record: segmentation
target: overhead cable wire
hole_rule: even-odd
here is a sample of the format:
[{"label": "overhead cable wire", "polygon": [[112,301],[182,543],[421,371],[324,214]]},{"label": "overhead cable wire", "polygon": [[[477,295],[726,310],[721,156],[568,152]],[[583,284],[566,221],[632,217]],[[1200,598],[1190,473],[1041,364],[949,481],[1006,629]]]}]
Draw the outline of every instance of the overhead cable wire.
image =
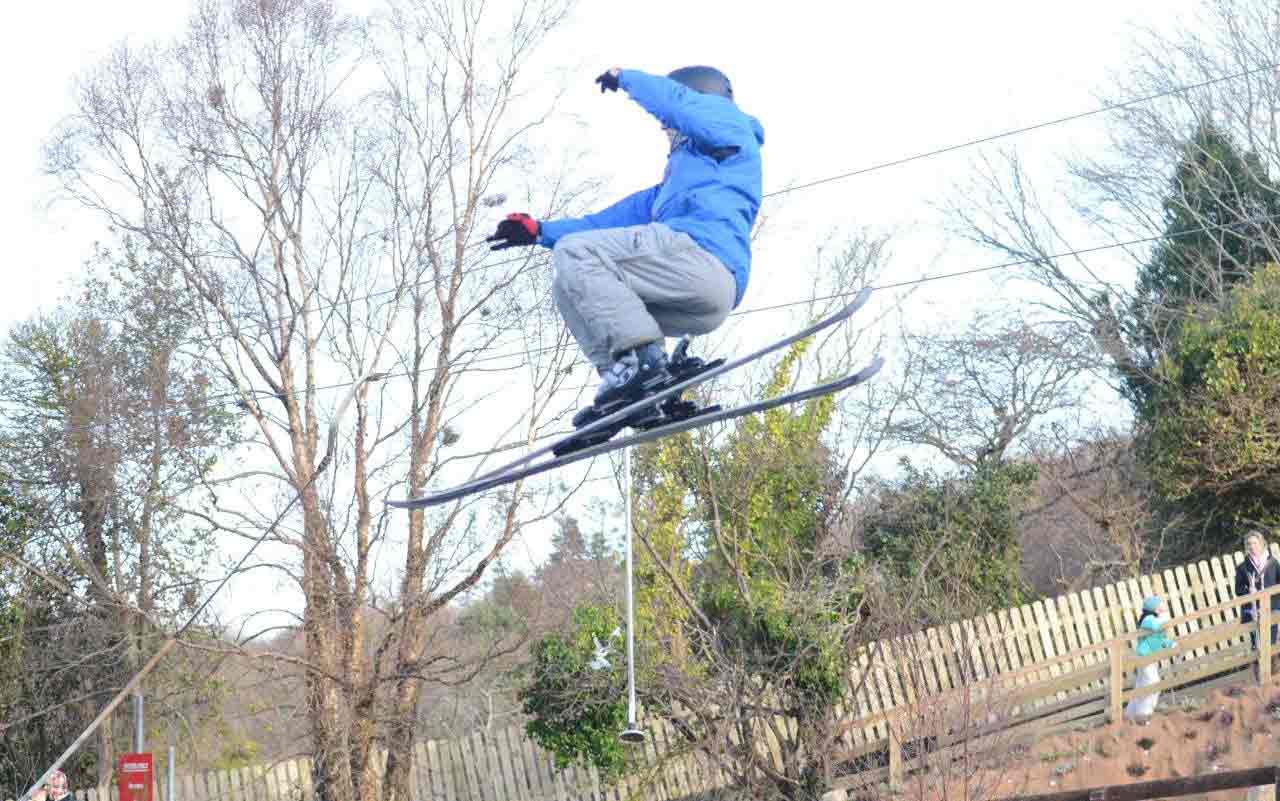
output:
[{"label": "overhead cable wire", "polygon": [[[1202,233],[1235,228],[1239,226],[1280,220],[1280,213],[1245,218],[1229,223],[1218,223],[1126,240],[1071,249],[1051,254],[1038,255],[977,267],[871,286],[873,291],[897,289],[939,281],[972,276],[1042,262],[1093,254]],[[847,298],[857,295],[858,289],[735,311],[728,316],[737,317],[810,305],[817,302]],[[565,345],[554,345],[528,349],[477,358],[466,363],[458,372],[471,371],[473,363],[532,356],[561,349]],[[355,382],[343,381],[294,391],[291,396],[296,397],[311,391],[326,391],[351,387]],[[184,412],[203,411],[240,405],[239,400],[184,407]],[[414,370],[383,373],[384,378],[402,378],[414,376]],[[92,425],[83,427],[66,427],[66,431],[90,431],[98,426]],[[265,399],[282,396],[261,390],[258,399]],[[417,373],[434,372],[444,368],[438,366],[419,369]],[[457,364],[451,364],[449,368],[457,368]]]},{"label": "overhead cable wire", "polygon": [[[1189,84],[1181,85],[1139,97],[1107,104],[1086,110],[916,153],[770,191],[762,195],[762,199],[768,199],[921,161],[1037,131],[1146,104],[1161,99],[1280,69],[1280,62],[1251,68]],[[354,302],[397,293],[409,287],[433,283],[436,279],[411,282],[394,289],[381,290],[353,297],[343,302],[317,306],[312,309],[303,308],[300,313],[334,308]],[[537,256],[527,255],[482,264],[462,269],[459,274],[466,275],[529,260]],[[482,243],[472,243],[471,247]]]},{"label": "overhead cable wire", "polygon": [[1280,62],[1248,69],[1191,84],[1187,84],[1140,97],[1108,104],[1092,109],[1024,126],[891,160],[831,176],[788,187],[765,194],[765,199],[870,173],[919,161],[1035,131],[1152,102],[1159,99],[1200,89],[1266,72],[1273,72],[1280,68]]}]

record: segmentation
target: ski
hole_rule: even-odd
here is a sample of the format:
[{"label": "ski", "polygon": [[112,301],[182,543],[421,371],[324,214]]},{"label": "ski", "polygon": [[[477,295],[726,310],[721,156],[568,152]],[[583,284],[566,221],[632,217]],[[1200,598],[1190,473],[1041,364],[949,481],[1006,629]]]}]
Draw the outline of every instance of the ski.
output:
[{"label": "ski", "polygon": [[613,439],[508,472],[487,474],[464,484],[441,492],[405,500],[387,501],[388,506],[405,509],[423,508],[445,503],[506,484],[511,483],[585,459],[591,458],[625,448],[650,442],[673,434],[845,390],[865,382],[876,375],[883,368],[884,358],[878,356],[866,367],[835,380],[812,387],[726,409],[711,411],[634,433],[620,439]]},{"label": "ski", "polygon": [[872,293],[872,288],[868,287],[863,289],[845,307],[802,330],[739,358],[706,370],[641,399],[627,404],[613,412],[576,429],[572,433],[504,465],[472,478],[468,483],[475,483],[509,473],[534,460],[550,455],[572,440],[582,438],[616,424],[630,419],[646,407],[655,406],[669,398],[678,397],[683,391],[784,348],[844,321],[865,305]]}]

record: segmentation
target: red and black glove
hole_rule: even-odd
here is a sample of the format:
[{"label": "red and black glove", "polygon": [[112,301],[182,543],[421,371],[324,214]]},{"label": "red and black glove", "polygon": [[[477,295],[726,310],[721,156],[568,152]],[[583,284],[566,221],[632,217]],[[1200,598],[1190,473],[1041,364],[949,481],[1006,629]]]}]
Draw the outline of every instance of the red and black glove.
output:
[{"label": "red and black glove", "polygon": [[498,224],[495,234],[487,238],[486,241],[500,243],[491,246],[492,251],[500,250],[518,246],[527,246],[535,244],[538,238],[540,227],[538,221],[524,213],[511,213]]}]

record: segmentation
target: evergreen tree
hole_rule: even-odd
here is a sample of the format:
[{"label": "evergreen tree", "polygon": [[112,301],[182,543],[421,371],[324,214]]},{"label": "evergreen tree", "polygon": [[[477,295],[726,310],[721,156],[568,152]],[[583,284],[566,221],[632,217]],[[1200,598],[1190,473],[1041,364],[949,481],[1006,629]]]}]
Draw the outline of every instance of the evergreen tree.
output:
[{"label": "evergreen tree", "polygon": [[576,561],[584,559],[588,556],[587,542],[577,519],[570,515],[563,515],[556,518],[557,528],[552,534],[552,550],[549,559],[552,564],[560,564],[566,561]]},{"label": "evergreen tree", "polygon": [[1124,388],[1142,418],[1150,420],[1155,367],[1175,336],[1191,305],[1203,301],[1220,301],[1235,284],[1248,277],[1254,269],[1274,258],[1273,249],[1280,241],[1280,195],[1258,154],[1240,151],[1230,135],[1210,123],[1201,124],[1188,140],[1170,182],[1169,192],[1162,203],[1164,234],[1148,261],[1139,268],[1127,334],[1134,361],[1124,369]]}]

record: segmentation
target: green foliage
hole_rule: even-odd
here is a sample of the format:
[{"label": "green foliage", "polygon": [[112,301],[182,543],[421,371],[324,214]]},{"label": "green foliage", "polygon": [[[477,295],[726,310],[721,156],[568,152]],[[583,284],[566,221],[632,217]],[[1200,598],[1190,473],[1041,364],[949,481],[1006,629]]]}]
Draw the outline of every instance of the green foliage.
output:
[{"label": "green foliage", "polygon": [[[779,709],[792,718],[798,782],[808,787],[820,773],[809,761],[822,752],[808,741],[822,736],[816,722],[833,713],[849,677],[848,632],[862,602],[864,566],[859,558],[826,550],[839,511],[843,477],[822,440],[834,416],[834,398],[823,399],[746,418],[716,441],[699,431],[673,436],[639,450],[633,462],[636,530],[649,545],[636,553],[637,636],[638,664],[649,675],[637,684],[647,715],[670,713],[681,707],[715,708],[733,716],[740,732],[756,732],[754,719]],[[586,670],[592,633],[604,641],[616,618],[595,607],[589,617],[578,617],[570,634],[548,636],[535,645],[531,679],[522,693],[530,734],[556,753],[560,766],[580,759],[616,776],[626,766],[616,736],[624,720],[622,677],[605,678]],[[802,343],[786,353],[760,395],[776,396],[789,386],[808,343]],[[693,731],[686,715],[681,717],[686,736],[695,740],[710,733]]]},{"label": "green foliage", "polygon": [[[0,559],[0,721],[8,719],[12,707],[21,700],[21,680],[27,640],[26,634],[27,614],[22,602],[23,573],[7,559]],[[0,552],[12,553],[19,550],[28,537],[31,526],[30,508],[0,488]]]},{"label": "green foliage", "polygon": [[1153,419],[1147,448],[1149,465],[1156,490],[1180,513],[1188,518],[1199,551],[1215,552],[1238,541],[1239,524],[1280,524],[1280,425],[1274,412],[1280,407],[1280,268],[1273,264],[1256,272],[1251,280],[1236,287],[1222,306],[1205,306],[1182,325],[1169,353],[1160,361],[1156,372],[1159,382],[1153,397]]},{"label": "green foliage", "polygon": [[1228,134],[1210,123],[1202,124],[1187,141],[1181,162],[1176,166],[1163,207],[1165,233],[1150,258],[1139,270],[1129,338],[1140,368],[1126,372],[1125,389],[1145,419],[1152,420],[1156,411],[1150,405],[1154,388],[1151,371],[1165,352],[1171,337],[1175,337],[1188,306],[1204,300],[1219,300],[1224,293],[1270,259],[1268,243],[1276,241],[1280,194],[1257,153],[1242,152]]},{"label": "green foliage", "polygon": [[549,634],[533,644],[531,662],[524,666],[524,682],[519,695],[523,710],[531,719],[526,725],[526,731],[533,740],[554,755],[558,768],[563,769],[578,760],[591,763],[607,778],[615,778],[623,774],[628,763],[626,750],[618,737],[626,723],[625,686],[621,661],[615,642],[606,671],[592,669],[596,641],[605,644],[622,621],[612,608],[594,605],[581,605],[574,610],[569,632]]},{"label": "green foliage", "polygon": [[797,597],[809,599],[830,595],[775,578],[754,578],[746,596],[727,582],[707,583],[700,595],[700,607],[712,623],[723,649],[732,649],[741,664],[754,676],[774,684],[784,695],[788,709],[801,720],[820,716],[840,699],[847,682],[849,663],[843,637],[845,624],[861,600],[862,560],[853,556],[834,563],[815,581],[844,590],[823,604],[800,604]]},{"label": "green foliage", "polygon": [[[802,718],[819,714],[837,702],[848,675],[842,624],[861,598],[856,588],[862,563],[854,558],[828,563],[817,552],[834,516],[842,484],[821,438],[834,417],[834,398],[827,396],[795,409],[776,409],[744,420],[722,446],[708,454],[704,480],[693,485],[697,516],[690,516],[699,549],[708,555],[700,564],[699,603],[725,649],[739,655],[746,670],[772,683],[787,697],[786,706]],[[786,390],[806,345],[802,344],[788,351],[762,394],[769,398]],[[846,588],[834,598],[828,593],[832,587]]]},{"label": "green foliage", "polygon": [[[743,544],[747,550],[719,567],[737,567],[750,572],[757,565],[782,564],[811,555],[831,512],[831,502],[841,487],[827,460],[830,454],[820,439],[831,422],[835,407],[835,397],[826,396],[807,403],[798,410],[779,408],[743,420],[725,446],[711,453],[709,480],[699,487],[705,522],[707,513],[714,514],[713,504],[724,511],[722,524],[728,539]],[[785,355],[762,396],[774,397],[785,391],[807,343],[800,343]]]},{"label": "green foliage", "polygon": [[242,738],[229,740],[223,743],[217,757],[210,766],[215,770],[235,770],[255,765],[261,761],[259,744],[252,740]]},{"label": "green foliage", "polygon": [[863,538],[869,555],[908,582],[925,575],[922,591],[925,610],[936,620],[953,619],[959,613],[1016,605],[1025,599],[1021,578],[1017,513],[1038,474],[1034,465],[1013,463],[988,464],[951,478],[903,461],[901,479],[880,489],[873,513],[865,520]]},{"label": "green foliage", "polygon": [[[663,644],[652,656],[680,671],[696,671],[688,638],[691,611],[674,586],[691,587],[697,562],[691,540],[691,529],[698,525],[689,519],[696,508],[688,487],[695,482],[698,448],[692,433],[682,433],[637,450],[632,459],[634,495],[633,519],[636,530],[644,533],[649,548],[638,550],[634,561],[635,607],[638,642]],[[662,572],[649,549],[669,572]]]}]

